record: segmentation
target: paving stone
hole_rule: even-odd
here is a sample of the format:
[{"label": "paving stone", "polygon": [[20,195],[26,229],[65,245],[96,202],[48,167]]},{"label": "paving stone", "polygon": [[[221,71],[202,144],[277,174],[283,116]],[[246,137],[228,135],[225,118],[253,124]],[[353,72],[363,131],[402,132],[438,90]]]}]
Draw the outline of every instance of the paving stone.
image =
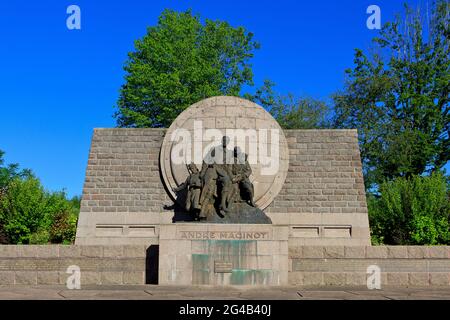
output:
[{"label": "paving stone", "polygon": [[105,300],[131,299],[147,300],[145,299],[169,300],[173,299],[180,300],[223,299],[227,300],[268,299],[279,299],[286,300],[290,299],[309,300],[332,299],[342,300],[391,299],[450,299],[450,288],[422,288],[418,289],[412,288],[392,288],[377,290],[359,289],[361,290],[303,288],[294,286],[285,286],[274,288],[253,289],[245,288],[206,288],[171,286],[143,285],[136,286],[130,285],[114,286],[116,285],[85,286],[80,290],[69,290],[63,286],[44,286],[0,286],[0,299],[100,299]]}]

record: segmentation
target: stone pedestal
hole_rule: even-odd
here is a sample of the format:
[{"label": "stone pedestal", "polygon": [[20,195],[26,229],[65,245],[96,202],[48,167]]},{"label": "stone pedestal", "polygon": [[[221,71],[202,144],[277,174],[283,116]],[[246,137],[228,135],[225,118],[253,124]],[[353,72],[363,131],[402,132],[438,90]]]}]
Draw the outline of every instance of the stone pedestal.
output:
[{"label": "stone pedestal", "polygon": [[232,224],[215,224],[177,223],[160,226],[159,253],[159,284],[164,285],[247,285],[251,286],[266,285],[272,286],[288,284],[288,245],[289,227],[283,226],[248,224],[244,225]]}]

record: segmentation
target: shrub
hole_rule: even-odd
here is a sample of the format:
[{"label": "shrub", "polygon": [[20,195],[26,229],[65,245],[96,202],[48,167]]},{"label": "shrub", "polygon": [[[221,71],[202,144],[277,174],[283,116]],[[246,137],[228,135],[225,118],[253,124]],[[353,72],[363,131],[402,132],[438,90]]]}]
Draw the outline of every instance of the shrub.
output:
[{"label": "shrub", "polygon": [[16,178],[9,184],[6,192],[3,196],[0,202],[0,221],[3,225],[3,229],[12,243],[29,243],[30,235],[38,230],[42,224],[44,219],[45,205],[45,192],[38,179],[34,177],[28,177],[24,180]]},{"label": "shrub", "polygon": [[373,245],[380,245],[384,243],[384,228],[383,228],[385,221],[380,213],[379,207],[379,200],[373,194],[367,193],[367,203],[369,215],[370,225],[371,237],[371,241]]},{"label": "shrub", "polygon": [[11,181],[8,186],[0,201],[0,224],[3,230],[3,238],[7,238],[10,243],[19,244],[44,244],[49,242],[56,243],[69,243],[73,241],[76,229],[76,224],[79,208],[79,199],[67,200],[64,192],[46,192],[37,178],[31,176],[24,178],[16,178]]},{"label": "shrub", "polygon": [[0,222],[0,245],[5,244],[6,244],[10,243],[9,239],[5,231],[4,230],[3,226]]},{"label": "shrub", "polygon": [[48,230],[44,229],[41,228],[36,231],[29,236],[29,244],[48,244],[50,239],[50,236]]},{"label": "shrub", "polygon": [[21,170],[17,164],[4,165],[3,157],[4,153],[0,149],[0,244],[17,243],[43,244],[51,242],[56,243],[68,243],[73,242],[75,235],[77,218],[80,206],[80,200],[77,196],[69,200],[64,192],[49,192],[45,191],[40,181],[27,169]]},{"label": "shrub", "polygon": [[380,194],[377,198],[371,194],[368,198],[369,216],[373,243],[398,244],[434,245],[439,244],[450,244],[450,210],[448,188],[445,176],[440,173],[434,173],[430,176],[425,177],[419,176],[413,176],[409,178],[398,178],[392,181],[381,184],[379,190]]},{"label": "shrub", "polygon": [[77,213],[73,210],[69,211],[65,211],[59,212],[55,215],[54,220],[49,232],[50,238],[51,243],[58,243],[69,244],[74,242],[76,233]]}]

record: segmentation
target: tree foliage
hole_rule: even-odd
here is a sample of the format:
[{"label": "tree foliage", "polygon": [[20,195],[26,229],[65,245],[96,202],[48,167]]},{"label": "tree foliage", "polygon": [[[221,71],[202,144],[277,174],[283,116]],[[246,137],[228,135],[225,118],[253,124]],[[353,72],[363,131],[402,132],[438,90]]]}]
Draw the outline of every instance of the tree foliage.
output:
[{"label": "tree foliage", "polygon": [[45,224],[48,219],[47,211],[45,205],[45,193],[38,179],[34,177],[29,177],[23,180],[17,178],[10,182],[7,192],[0,202],[0,219],[3,223],[4,230],[8,235],[12,243],[28,243],[30,235],[38,230],[41,225]]},{"label": "tree foliage", "polygon": [[356,50],[353,69],[347,70],[348,77],[344,90],[334,96],[336,116],[335,126],[359,129],[361,154],[363,159],[366,187],[377,185],[386,179],[390,180],[396,177],[408,177],[441,169],[449,160],[449,140],[450,76],[449,43],[450,31],[449,27],[450,5],[447,1],[437,1],[430,12],[412,10],[406,6],[406,13],[403,18],[399,17],[395,21],[384,26],[375,42],[375,46],[372,54],[365,54],[360,50]]},{"label": "tree foliage", "polygon": [[373,242],[398,245],[427,245],[450,244],[450,209],[448,185],[445,176],[438,172],[426,177],[414,176],[410,178],[401,177],[389,182],[385,182],[380,185],[380,197],[370,195],[368,203],[370,223]]},{"label": "tree foliage", "polygon": [[23,169],[21,170],[19,169],[19,165],[15,163],[4,166],[4,151],[0,150],[0,197],[6,190],[6,188],[9,182],[15,178],[23,178],[28,177],[32,175],[31,171],[27,169]]},{"label": "tree foliage", "polygon": [[259,47],[258,43],[253,40],[253,34],[240,27],[234,28],[226,22],[207,20],[202,24],[199,15],[194,15],[189,11],[179,13],[171,10],[165,10],[161,15],[156,26],[149,27],[145,36],[135,42],[135,51],[130,53],[124,68],[126,72],[125,83],[121,88],[115,116],[119,127],[168,127],[178,114],[190,105],[207,97],[218,95],[230,95],[239,96],[243,84],[252,85],[253,76],[249,60],[253,55],[253,51]]},{"label": "tree foliage", "polygon": [[68,243],[73,242],[75,234],[77,220],[79,209],[79,198],[75,197],[69,201],[64,192],[49,192],[44,189],[39,179],[34,176],[30,170],[20,170],[18,164],[4,166],[3,156],[4,152],[0,152],[0,172],[2,193],[0,195],[0,243]]},{"label": "tree foliage", "polygon": [[283,95],[276,93],[274,89],[275,83],[269,80],[265,80],[263,86],[256,90],[256,94],[246,94],[245,97],[259,104],[269,111],[278,122],[283,129],[305,129],[324,128],[329,127],[329,122],[328,118],[329,112],[329,108],[325,102],[315,99],[307,97],[296,97],[294,94],[290,93]]}]

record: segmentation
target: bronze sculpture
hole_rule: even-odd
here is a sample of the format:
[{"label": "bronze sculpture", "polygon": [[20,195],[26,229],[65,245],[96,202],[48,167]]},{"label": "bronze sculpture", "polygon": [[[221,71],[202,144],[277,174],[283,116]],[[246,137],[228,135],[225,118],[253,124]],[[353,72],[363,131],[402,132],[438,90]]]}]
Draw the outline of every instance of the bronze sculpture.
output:
[{"label": "bronze sculpture", "polygon": [[233,177],[232,181],[236,186],[239,193],[244,193],[243,197],[242,195],[243,200],[247,201],[252,207],[256,207],[254,200],[254,187],[249,178],[252,173],[252,170],[249,164],[248,159],[248,155],[241,152],[239,147],[235,147],[234,151],[235,163],[233,166]]},{"label": "bronze sculpture", "polygon": [[195,164],[188,164],[189,175],[185,182],[178,187],[173,189],[174,193],[185,189],[187,190],[185,210],[194,215],[195,220],[224,223],[271,223],[270,219],[257,207],[254,201],[254,187],[250,180],[252,170],[248,161],[248,156],[237,147],[232,151],[227,148],[229,141],[229,137],[223,136],[221,145],[213,148],[207,154],[203,162],[201,171],[199,172]]},{"label": "bronze sculpture", "polygon": [[192,163],[188,165],[189,175],[186,180],[186,181],[176,188],[172,188],[174,192],[178,192],[186,188],[187,192],[185,207],[186,211],[190,212],[194,212],[198,219],[199,218],[200,210],[201,209],[200,204],[200,197],[202,186],[202,179],[199,170],[195,164]]}]

